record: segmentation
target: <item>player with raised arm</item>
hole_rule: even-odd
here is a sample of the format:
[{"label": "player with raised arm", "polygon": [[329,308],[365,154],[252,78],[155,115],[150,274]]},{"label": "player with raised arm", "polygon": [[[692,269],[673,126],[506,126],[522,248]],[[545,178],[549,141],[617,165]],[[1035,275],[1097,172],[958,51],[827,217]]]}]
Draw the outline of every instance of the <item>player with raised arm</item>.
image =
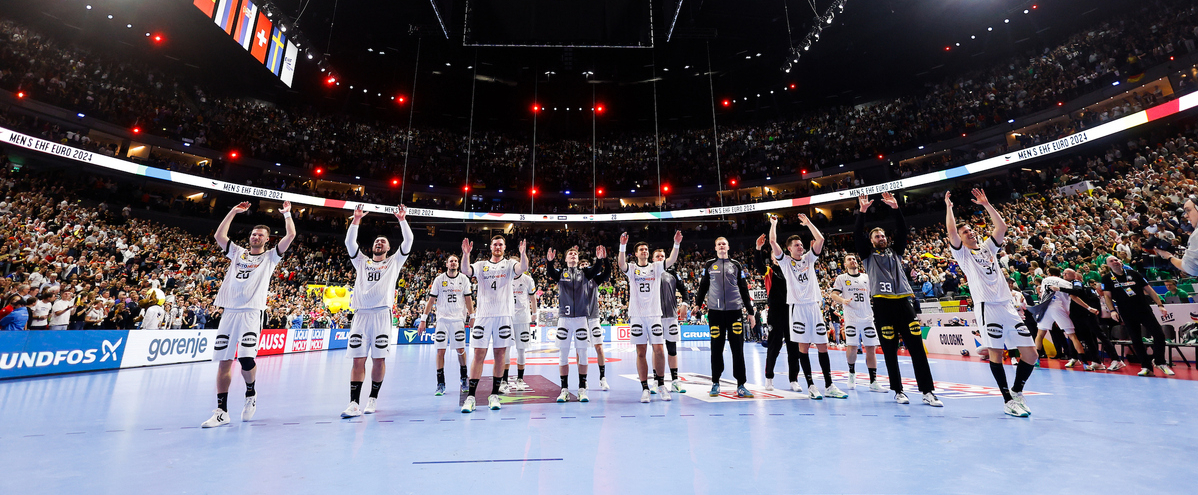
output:
[{"label": "player with raised arm", "polygon": [[770,329],[767,339],[767,354],[765,368],[765,391],[773,391],[774,367],[784,345],[787,353],[788,376],[792,391],[801,392],[802,388],[798,381],[798,375],[802,369],[799,360],[798,343],[790,340],[789,306],[786,281],[776,260],[763,250],[767,242],[767,234],[762,234],[755,240],[754,266],[761,273],[767,293],[767,304],[768,310],[766,320]]},{"label": "player with raised arm", "polygon": [[271,230],[266,225],[256,225],[251,230],[248,249],[238,246],[227,237],[234,216],[249,210],[250,202],[243,202],[233,207],[216,229],[214,237],[217,245],[223,250],[230,263],[213,305],[224,308],[213,347],[213,359],[219,362],[217,374],[217,406],[211,418],[201,424],[205,429],[230,423],[227,405],[228,392],[232,381],[232,362],[235,357],[239,362],[246,385],[245,402],[242,413],[242,421],[250,421],[256,412],[256,358],[263,319],[262,313],[266,309],[267,293],[272,274],[296,236],[295,224],[291,217],[291,204],[286,200],[279,211],[285,218],[286,234],[272,250],[265,249]]},{"label": "player with raised arm", "polygon": [[896,198],[890,192],[882,193],[882,202],[891,208],[895,219],[895,225],[892,243],[882,228],[874,228],[867,233],[865,229],[866,214],[873,201],[864,196],[859,197],[860,210],[857,215],[854,236],[855,249],[869,278],[876,327],[881,335],[880,343],[883,351],[889,377],[891,390],[895,392],[895,401],[900,404],[908,404],[909,400],[904,391],[898,357],[899,338],[903,341],[910,355],[919,388],[925,404],[935,407],[942,407],[943,403],[934,395],[934,383],[923,342],[921,324],[917,321],[913,301],[913,292],[904,270],[902,258],[907,247],[908,229]]},{"label": "player with raised arm", "polygon": [[[1034,338],[1021,317],[1016,313],[1013,299],[997,257],[1004,242],[1008,226],[998,211],[991,205],[983,191],[975,188],[972,192],[973,202],[986,210],[993,226],[990,236],[981,243],[969,222],[958,223],[954,214],[951,192],[945,191],[946,218],[945,223],[952,255],[966,276],[977,311],[983,345],[989,349],[990,368],[1004,399],[1004,413],[1016,417],[1027,417],[1030,413],[1022,393],[1025,384],[1034,369],[1036,359]],[[1014,383],[1009,390],[1003,361],[1004,349],[1018,348],[1021,360],[1017,363]]]},{"label": "player with raised arm", "polygon": [[474,308],[471,296],[471,282],[469,277],[461,273],[459,256],[450,254],[446,260],[446,271],[438,275],[432,283],[424,309],[419,321],[417,330],[422,336],[427,327],[429,315],[435,303],[436,313],[436,325],[433,339],[437,350],[436,364],[437,368],[437,385],[436,396],[444,395],[446,385],[444,369],[446,349],[451,347],[457,353],[460,370],[460,393],[468,392],[468,372],[465,359],[466,325]]},{"label": "player with raised arm", "polygon": [[[354,309],[347,349],[347,356],[353,359],[350,381],[350,403],[341,414],[342,419],[375,413],[378,394],[385,375],[385,358],[391,354],[393,328],[392,313],[396,298],[396,287],[400,272],[410,253],[414,237],[406,218],[406,208],[400,204],[394,214],[399,223],[403,238],[400,248],[388,257],[390,246],[388,238],[380,235],[375,238],[368,257],[360,248],[357,239],[361,218],[367,214],[360,203],[353,212],[353,218],[347,230],[345,244],[356,272],[356,276],[351,303]],[[361,388],[365,379],[365,366],[367,357],[372,358],[371,377],[371,388],[365,408],[360,407]]]},{"label": "player with raised arm", "polygon": [[877,381],[877,366],[876,349],[880,344],[874,321],[873,309],[870,303],[869,282],[868,276],[860,271],[860,263],[855,254],[847,254],[844,259],[845,273],[838,275],[834,282],[829,297],[843,307],[846,360],[849,368],[849,389],[855,388],[857,375],[855,368],[856,357],[859,347],[864,349],[869,377],[869,391],[881,393],[885,391]]},{"label": "player with raised arm", "polygon": [[[589,302],[587,311],[588,317],[588,326],[590,330],[588,341],[595,348],[600,378],[599,383],[601,390],[606,391],[610,388],[605,376],[605,355],[603,347],[605,335],[600,323],[599,296],[599,289],[601,285],[610,281],[611,277],[610,259],[606,257],[606,247],[604,250],[605,258],[596,259],[595,266],[603,265],[602,273],[589,280],[586,287]],[[583,259],[579,261],[579,268],[586,269],[592,266],[588,260]]]},{"label": "player with raised arm", "polygon": [[[661,324],[665,332],[665,346],[667,353],[667,364],[671,374],[671,380],[670,391],[684,393],[678,371],[677,347],[681,341],[680,319],[685,317],[689,301],[689,296],[687,288],[670,270],[665,270],[661,278],[662,316]],[[653,254],[653,262],[664,262],[666,254],[664,249],[656,249]],[[678,303],[680,293],[683,303]]]},{"label": "player with raised arm", "polygon": [[[579,248],[572,247],[565,252],[565,269],[559,269],[556,262],[556,251],[550,247],[546,255],[546,271],[548,280],[557,282],[558,290],[558,322],[555,336],[559,350],[559,364],[561,388],[556,402],[563,403],[569,400],[568,362],[570,347],[575,347],[579,380],[578,402],[588,402],[587,385],[587,355],[589,343],[589,321],[591,316],[598,316],[589,314],[591,293],[589,286],[593,279],[606,275],[606,262],[600,261],[595,268],[579,268]],[[600,245],[596,250],[596,258],[602,260],[606,259],[606,249]]]},{"label": "player with raised arm", "polygon": [[[639,242],[633,247],[637,264],[631,265],[627,263],[626,249],[629,237],[626,231],[620,237],[618,268],[629,280],[629,294],[628,311],[631,339],[637,350],[637,368],[642,387],[641,403],[650,403],[651,393],[648,378],[647,345],[652,345],[654,356],[654,368],[663,372],[665,367],[664,338],[664,330],[661,323],[661,311],[660,280],[666,268],[673,266],[678,257],[682,235],[681,231],[676,231],[670,256],[661,262],[650,262],[650,251],[647,243]],[[662,400],[671,401],[669,390],[665,387],[663,377],[659,371],[657,387]]]},{"label": "player with raised arm", "polygon": [[462,241],[463,274],[476,279],[478,283],[478,309],[471,333],[470,347],[474,350],[466,399],[461,409],[463,413],[473,413],[476,403],[476,391],[481,375],[488,347],[493,349],[494,364],[492,378],[492,390],[487,403],[491,410],[500,410],[500,381],[506,360],[506,348],[513,331],[514,302],[513,283],[529,265],[526,251],[527,243],[522,240],[519,245],[520,258],[518,262],[505,258],[506,243],[503,235],[495,235],[490,239],[490,258],[470,264],[470,255],[474,244],[467,238]]},{"label": "player with raised arm", "polygon": [[720,377],[724,369],[723,352],[724,344],[728,341],[733,360],[733,374],[737,382],[737,398],[754,398],[745,385],[747,381],[743,349],[744,337],[743,313],[748,312],[749,327],[755,326],[755,309],[752,305],[747,283],[747,272],[738,261],[731,259],[728,241],[723,236],[715,239],[716,258],[704,262],[698,290],[696,296],[696,305],[706,305],[708,312],[708,321],[710,330],[712,387],[708,396],[715,397],[720,395]]},{"label": "player with raised arm", "polygon": [[[827,326],[824,320],[821,307],[823,300],[815,267],[819,255],[822,251],[825,239],[816,226],[803,214],[799,214],[799,223],[808,228],[813,237],[809,250],[804,250],[801,238],[797,235],[790,236],[786,241],[786,251],[777,243],[777,216],[770,216],[771,227],[769,237],[774,259],[778,262],[787,284],[790,331],[791,340],[798,343],[800,363],[804,363],[804,373],[808,386],[808,394],[811,399],[820,400],[825,395],[831,398],[847,398],[847,394],[836,387],[832,380],[828,350]],[[820,394],[813,381],[808,354],[812,344],[816,347],[825,385],[825,394]]]},{"label": "player with raised arm", "polygon": [[509,374],[511,363],[510,358],[505,362],[500,391],[501,394],[506,394],[513,390],[520,391],[525,390],[526,385],[523,381],[525,366],[525,353],[532,338],[531,329],[536,313],[536,284],[527,270],[513,282],[514,309],[512,336],[509,340],[509,348],[515,348],[517,356],[517,382],[511,383]]}]

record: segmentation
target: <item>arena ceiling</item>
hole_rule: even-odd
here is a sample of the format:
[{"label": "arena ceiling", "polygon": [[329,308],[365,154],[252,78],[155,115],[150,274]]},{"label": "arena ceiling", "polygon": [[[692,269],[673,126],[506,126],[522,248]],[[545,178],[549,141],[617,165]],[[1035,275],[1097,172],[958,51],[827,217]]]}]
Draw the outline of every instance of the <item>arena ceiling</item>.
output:
[{"label": "arena ceiling", "polygon": [[[295,22],[319,60],[323,58],[342,84],[330,86],[316,65],[301,60],[293,90],[288,89],[183,0],[51,0],[36,2],[2,0],[3,10],[52,34],[155,63],[174,64],[207,87],[234,94],[313,105],[325,110],[364,113],[406,124],[410,104],[415,104],[414,124],[466,130],[473,109],[475,130],[499,129],[531,132],[532,105],[539,103],[546,108],[538,118],[538,135],[590,136],[592,96],[606,107],[596,126],[602,134],[654,128],[654,78],[657,120],[664,129],[711,125],[713,97],[720,124],[791,117],[811,107],[862,103],[910,92],[971,69],[991,66],[1014,55],[1027,55],[1082,28],[1142,6],[1125,0],[850,0],[787,74],[781,69],[821,15],[835,0],[800,0],[740,1],[683,0],[671,39],[666,40],[675,0],[655,0],[652,5],[653,48],[548,48],[464,46],[466,0],[272,0],[280,17]],[[171,42],[148,51],[137,39],[143,27],[168,33]],[[123,29],[126,18],[138,23],[137,29]],[[104,18],[108,11],[118,12],[115,21]],[[405,96],[405,106],[397,103],[392,96]]]}]

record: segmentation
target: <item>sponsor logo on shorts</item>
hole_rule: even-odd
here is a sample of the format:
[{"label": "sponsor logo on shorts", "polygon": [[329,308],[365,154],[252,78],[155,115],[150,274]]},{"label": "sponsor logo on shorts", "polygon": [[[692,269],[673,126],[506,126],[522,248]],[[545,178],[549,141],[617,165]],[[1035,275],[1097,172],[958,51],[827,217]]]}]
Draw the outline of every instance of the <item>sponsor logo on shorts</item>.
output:
[{"label": "sponsor logo on shorts", "polygon": [[827,328],[825,324],[820,323],[816,325],[815,330],[816,334],[820,336],[823,336],[827,334]]},{"label": "sponsor logo on shorts", "polygon": [[635,337],[639,337],[644,334],[642,325],[632,325],[630,329],[631,336]]},{"label": "sponsor logo on shorts", "polygon": [[465,342],[466,338],[466,331],[462,328],[460,328],[455,331],[455,341],[460,342]]},{"label": "sponsor logo on shorts", "polygon": [[557,339],[560,340],[566,340],[568,337],[568,331],[567,329],[563,327],[559,327],[557,330]]},{"label": "sponsor logo on shorts", "polygon": [[349,336],[348,344],[349,348],[355,349],[360,348],[362,344],[363,336],[359,334],[353,334]]},{"label": "sponsor logo on shorts", "polygon": [[484,330],[482,326],[477,326],[472,329],[471,338],[475,339],[479,339],[483,338],[484,334]]},{"label": "sponsor logo on shorts", "polygon": [[710,335],[712,339],[717,339],[721,338],[721,331],[719,327],[717,326],[711,326],[710,329]]},{"label": "sponsor logo on shorts", "polygon": [[[285,335],[272,334],[268,340],[269,341],[263,343],[263,348],[268,349],[282,349],[285,345]],[[240,343],[242,347],[252,348],[258,345],[259,341],[258,334],[253,332],[246,332],[241,338]]]},{"label": "sponsor logo on shorts", "polygon": [[579,329],[575,330],[575,340],[581,341],[585,341],[588,339],[588,335],[586,329]]},{"label": "sponsor logo on shorts", "polygon": [[229,335],[217,335],[214,341],[213,348],[214,350],[219,351],[227,349],[229,342]]},{"label": "sponsor logo on shorts", "polygon": [[792,326],[792,331],[797,334],[801,335],[805,334],[806,330],[806,324],[802,322],[795,322]]},{"label": "sponsor logo on shorts", "polygon": [[863,333],[865,337],[870,338],[876,338],[877,336],[876,330],[872,327],[866,327]]},{"label": "sponsor logo on shorts", "polygon": [[653,325],[651,328],[651,334],[656,337],[661,336],[663,335],[663,331],[662,327],[659,323],[658,325]]},{"label": "sponsor logo on shorts", "polygon": [[498,330],[498,337],[501,339],[510,339],[512,336],[512,328],[509,326],[501,326]]},{"label": "sponsor logo on shorts", "polygon": [[855,337],[857,336],[857,332],[855,327],[853,326],[846,326],[845,329],[845,335],[848,337]]},{"label": "sponsor logo on shorts", "polygon": [[679,333],[679,326],[677,325],[670,325],[669,327],[668,334],[674,336],[678,335]]},{"label": "sponsor logo on shorts", "polygon": [[385,334],[376,335],[374,344],[376,348],[380,349],[384,349],[388,348],[389,344],[389,335]]},{"label": "sponsor logo on shorts", "polygon": [[892,326],[883,326],[881,329],[881,334],[882,338],[889,340],[895,338],[896,334]]},{"label": "sponsor logo on shorts", "polygon": [[734,322],[732,325],[732,333],[736,335],[739,335],[743,333],[743,324],[739,322]]},{"label": "sponsor logo on shorts", "polygon": [[604,334],[604,333],[601,327],[595,327],[591,329],[591,334],[593,338],[603,338]]},{"label": "sponsor logo on shorts", "polygon": [[1027,326],[1023,323],[1018,323],[1015,328],[1018,335],[1025,337],[1030,337],[1031,333]]},{"label": "sponsor logo on shorts", "polygon": [[1002,325],[992,323],[987,325],[986,329],[988,337],[995,339],[1002,339],[1003,335]]},{"label": "sponsor logo on shorts", "polygon": [[434,334],[434,341],[438,343],[444,342],[448,339],[444,329],[438,329]]}]

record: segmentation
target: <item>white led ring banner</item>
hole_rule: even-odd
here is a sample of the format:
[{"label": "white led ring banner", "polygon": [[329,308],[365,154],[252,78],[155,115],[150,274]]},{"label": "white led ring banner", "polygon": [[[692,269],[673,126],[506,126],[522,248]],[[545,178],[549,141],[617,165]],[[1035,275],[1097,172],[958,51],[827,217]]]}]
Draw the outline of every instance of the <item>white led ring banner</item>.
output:
[{"label": "white led ring banner", "polygon": [[[408,208],[409,216],[442,219],[505,222],[614,222],[700,218],[752,212],[763,212],[846,200],[857,196],[911,188],[962,177],[1040,157],[1059,153],[1074,147],[1198,106],[1198,93],[1193,93],[1149,109],[1043,144],[946,170],[924,174],[881,184],[790,199],[731,206],[668,211],[601,214],[554,214],[469,212],[422,208]],[[353,210],[359,202],[337,200],[231,183],[209,178],[151,167],[45,140],[0,127],[0,142],[90,165],[209,190],[305,205]],[[361,203],[367,211],[394,213],[396,206]]]}]

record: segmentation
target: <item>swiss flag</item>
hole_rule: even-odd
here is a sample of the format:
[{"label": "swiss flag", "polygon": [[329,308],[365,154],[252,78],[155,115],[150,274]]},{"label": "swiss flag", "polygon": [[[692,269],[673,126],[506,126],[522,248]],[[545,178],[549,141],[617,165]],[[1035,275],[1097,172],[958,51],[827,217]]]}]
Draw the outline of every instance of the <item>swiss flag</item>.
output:
[{"label": "swiss flag", "polygon": [[268,17],[263,13],[259,12],[258,20],[253,37],[250,52],[260,63],[265,63],[267,53],[271,43],[271,34],[272,24]]}]

